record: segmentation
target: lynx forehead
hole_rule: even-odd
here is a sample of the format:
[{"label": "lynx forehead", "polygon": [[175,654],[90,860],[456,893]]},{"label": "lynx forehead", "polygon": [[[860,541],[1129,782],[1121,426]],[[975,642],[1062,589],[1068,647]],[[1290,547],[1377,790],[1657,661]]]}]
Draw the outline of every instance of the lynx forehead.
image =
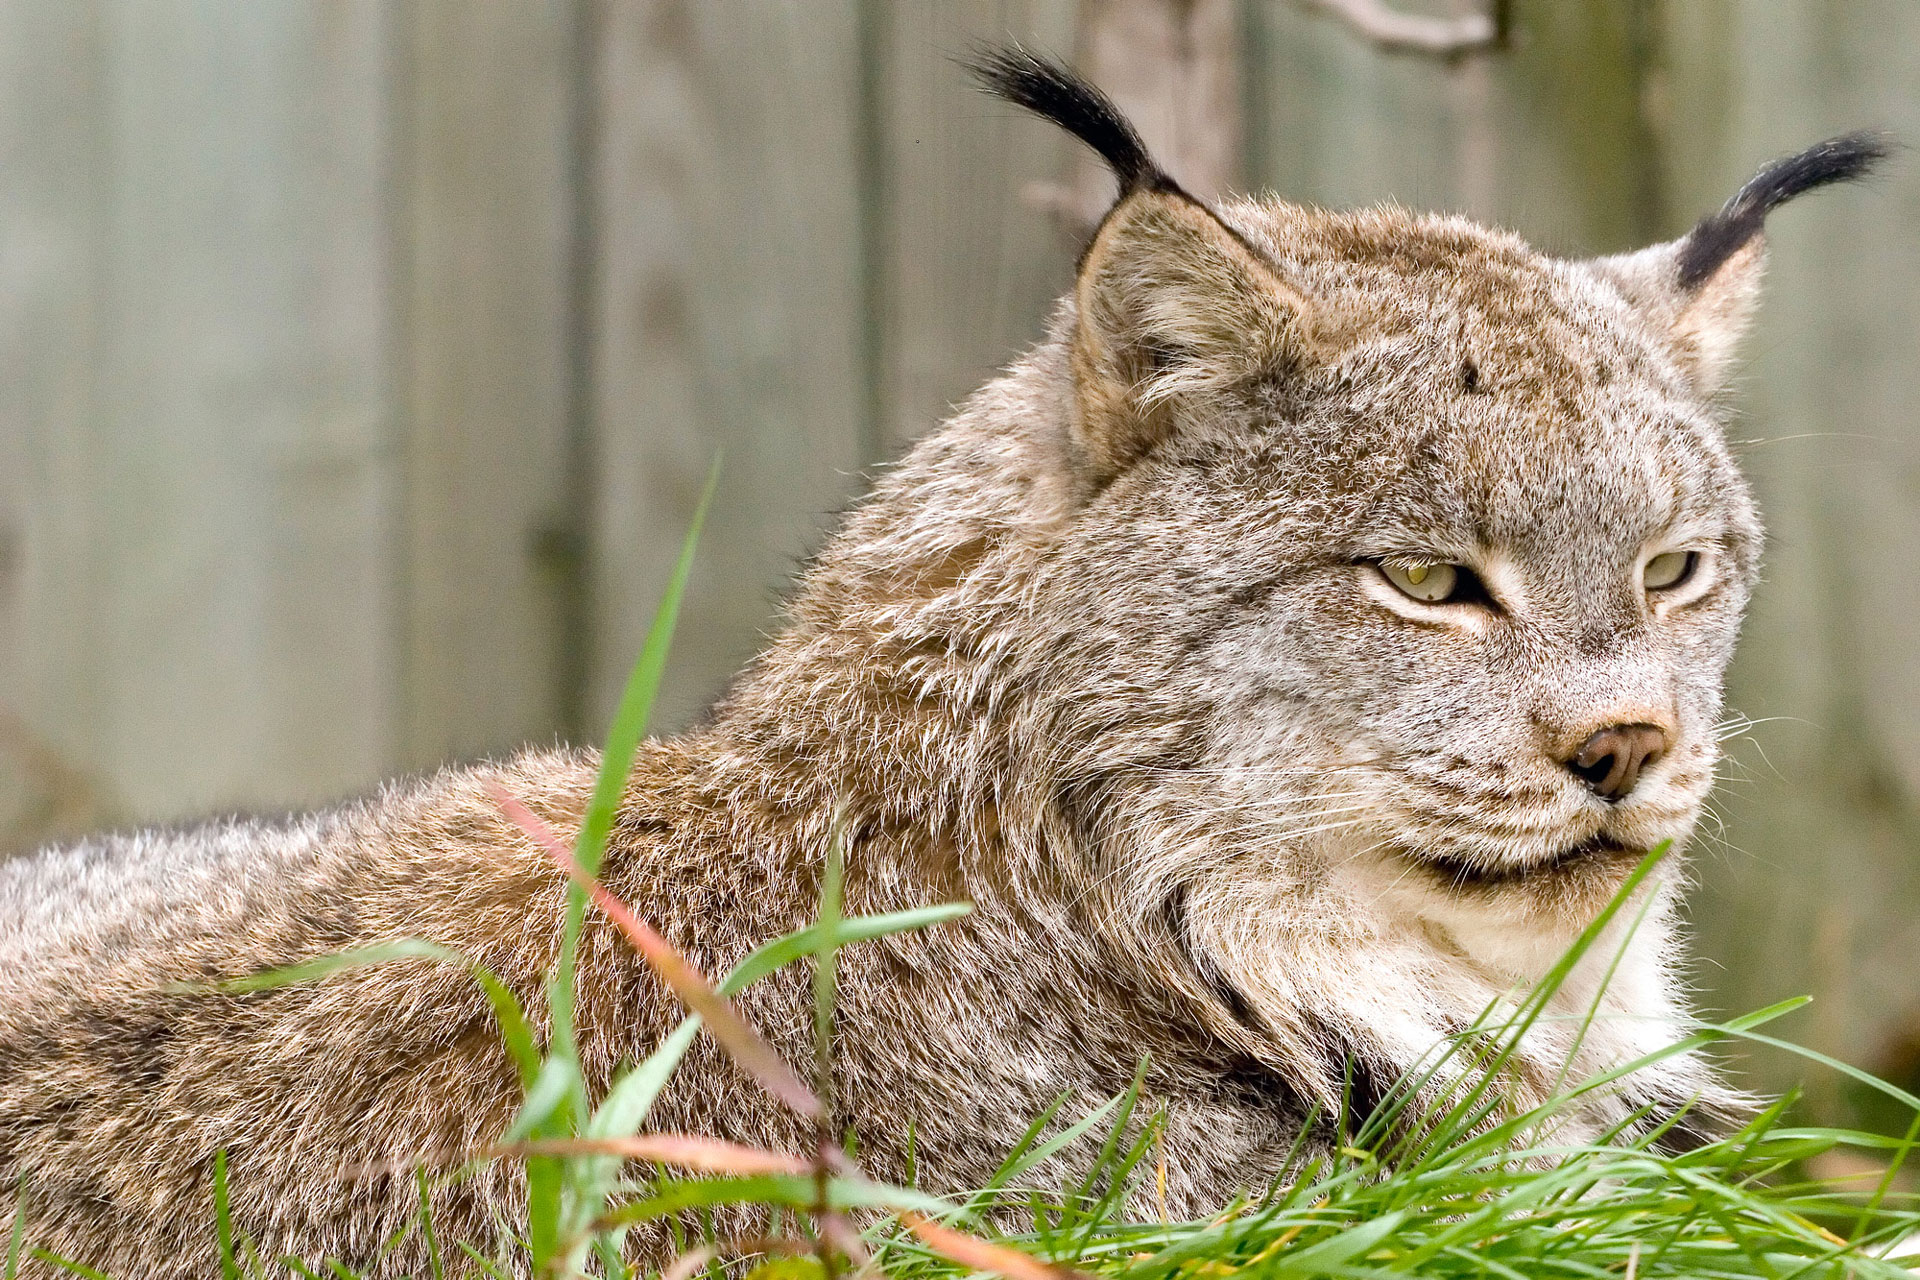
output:
[{"label": "lynx forehead", "polygon": [[[1159,169],[1110,101],[1058,65],[1010,50],[983,59],[988,86],[1070,129],[1109,160],[1121,186],[1044,341],[886,474],[801,580],[785,627],[702,729],[641,751],[602,877],[680,949],[717,972],[810,919],[833,814],[848,814],[848,909],[864,913],[964,896],[976,910],[952,926],[864,943],[842,955],[834,1093],[870,1170],[947,1191],[983,1185],[1034,1116],[1066,1095],[1068,1118],[1126,1088],[1140,1063],[1165,1119],[1155,1211],[1198,1216],[1281,1174],[1290,1150],[1337,1139],[1316,1117],[1366,1102],[1489,1004],[1541,975],[1649,848],[1688,836],[1712,777],[1722,674],[1754,574],[1760,526],[1711,404],[1758,285],[1764,215],[1797,192],[1864,173],[1884,148],[1868,135],[1840,138],[1770,167],[1682,240],[1616,258],[1568,263],[1466,221],[1390,210],[1328,214],[1273,200],[1202,205]],[[172,985],[408,936],[480,956],[535,1008],[557,949],[564,886],[486,797],[498,783],[557,825],[579,821],[595,765],[588,753],[534,753],[421,781],[314,819],[102,840],[0,869],[0,1186],[26,1185],[30,1239],[126,1279],[212,1268],[211,1153],[227,1151],[235,1222],[263,1251],[423,1272],[415,1183],[366,1173],[493,1141],[519,1101],[481,993],[445,967],[374,968],[248,998],[183,994]],[[1626,1064],[1686,1033],[1669,889],[1645,885],[1640,910],[1559,993],[1560,1013],[1601,1016],[1542,1020],[1512,1066],[1522,1095]],[[582,943],[578,1001],[582,1066],[596,1092],[674,1025],[673,1001],[598,919]],[[813,1138],[716,1051],[699,1047],[650,1113],[655,1125],[800,1150]],[[1590,1132],[1730,1102],[1703,1063],[1683,1054],[1593,1093],[1570,1123]],[[526,1188],[498,1162],[431,1191],[442,1232],[492,1253]],[[809,1061],[812,1007],[807,975],[785,970],[743,993],[741,1007],[794,1062]],[[1068,1146],[1031,1176],[1064,1178],[1086,1154]],[[634,1235],[631,1247],[657,1259],[666,1237]]]}]

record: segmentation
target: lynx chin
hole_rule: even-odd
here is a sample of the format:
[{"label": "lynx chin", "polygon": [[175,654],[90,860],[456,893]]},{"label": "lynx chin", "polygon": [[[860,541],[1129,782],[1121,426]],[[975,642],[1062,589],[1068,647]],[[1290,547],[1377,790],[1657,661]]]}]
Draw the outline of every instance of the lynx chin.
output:
[{"label": "lynx chin", "polygon": [[[1198,1216],[1273,1178],[1310,1117],[1368,1101],[1492,1001],[1539,978],[1653,846],[1686,843],[1714,777],[1722,678],[1755,574],[1762,533],[1751,494],[1730,457],[1714,402],[1761,282],[1764,216],[1797,193],[1864,174],[1887,150],[1876,135],[1844,135],[1769,166],[1680,240],[1601,260],[1561,260],[1459,217],[1189,196],[1102,93],[1045,58],[1003,49],[975,68],[991,91],[1077,134],[1112,166],[1119,189],[1043,339],[886,472],[804,573],[779,633],[700,729],[642,747],[607,855],[604,882],[709,973],[812,918],[833,813],[845,806],[850,912],[970,899],[964,920],[851,948],[841,959],[837,1102],[869,1170],[943,1189],[982,1184],[1033,1117],[1064,1092],[1073,1116],[1125,1089],[1139,1064],[1166,1120],[1167,1209]],[[451,967],[405,961],[248,996],[180,989],[350,947],[418,936],[476,956],[537,1009],[562,928],[563,879],[488,797],[496,782],[564,831],[579,822],[597,763],[592,752],[541,750],[396,785],[361,803],[298,819],[102,837],[0,867],[0,1188],[26,1187],[29,1240],[123,1279],[216,1273],[209,1174],[226,1151],[236,1224],[268,1256],[335,1257],[395,1275],[425,1261],[381,1246],[417,1215],[416,1160],[488,1145],[514,1115],[520,1088],[480,991]],[[1628,1061],[1689,1031],[1674,916],[1678,854],[1557,997],[1563,1012],[1601,1011],[1577,1044],[1574,1019],[1542,1020],[1513,1072],[1521,1095]],[[598,1091],[674,1026],[679,1008],[604,919],[584,939],[578,1006],[589,1086]],[[650,1125],[804,1150],[811,1134],[703,1041],[657,1106]],[[1737,1100],[1702,1061],[1682,1056],[1594,1096],[1576,1124],[1596,1133],[1643,1109],[1684,1142]],[[509,1161],[433,1190],[441,1235],[495,1248],[526,1193]],[[810,977],[799,965],[747,990],[741,1009],[796,1064],[810,1060]],[[1068,1149],[1038,1176],[1084,1166]]]}]

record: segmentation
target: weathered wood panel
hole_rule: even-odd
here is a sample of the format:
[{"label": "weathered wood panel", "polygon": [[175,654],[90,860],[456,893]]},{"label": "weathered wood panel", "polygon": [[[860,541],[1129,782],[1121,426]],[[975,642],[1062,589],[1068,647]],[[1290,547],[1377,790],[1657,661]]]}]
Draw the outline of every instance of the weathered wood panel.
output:
[{"label": "weathered wood panel", "polygon": [[983,39],[1017,38],[1042,49],[1071,53],[1077,41],[1077,6],[1067,0],[964,0],[952,3],[920,2],[873,6],[874,129],[881,152],[873,189],[876,287],[867,302],[874,325],[880,449],[891,454],[922,434],[1041,333],[1045,310],[1070,282],[1074,244],[1052,215],[1022,195],[1036,182],[1059,182],[1077,160],[1072,142],[1053,129],[984,97],[956,61]]},{"label": "weathered wood panel", "polygon": [[401,207],[391,233],[398,257],[394,281],[405,483],[399,628],[403,635],[401,760],[411,768],[508,748],[561,730],[571,578],[579,572],[568,458],[575,408],[569,361],[573,305],[575,96],[582,73],[571,0],[470,4],[455,0],[421,0],[401,6],[395,74],[399,129],[393,174]]},{"label": "weathered wood panel", "polygon": [[1650,231],[1655,165],[1641,113],[1643,45],[1650,35],[1644,3],[1628,0],[1576,5],[1525,0],[1514,5],[1514,49],[1451,63],[1427,57],[1381,52],[1326,15],[1284,2],[1250,6],[1248,169],[1253,182],[1305,203],[1341,208],[1393,201],[1412,208],[1453,210],[1512,228],[1545,248],[1568,253],[1608,252],[1637,244]]},{"label": "weathered wood panel", "polygon": [[96,576],[100,695],[107,709],[96,756],[135,812],[259,803],[359,786],[388,757],[393,706],[389,633],[391,441],[387,403],[384,245],[365,236],[383,202],[385,10],[371,3],[318,8],[298,4],[115,6],[108,10],[110,194],[102,247],[107,265],[94,519],[104,544]]},{"label": "weathered wood panel", "polygon": [[864,304],[868,263],[863,248],[860,27],[858,5],[757,0],[722,6],[692,0],[621,0],[602,6],[596,92],[599,141],[593,197],[599,261],[593,296],[593,668],[590,733],[599,733],[640,644],[711,463],[725,451],[720,487],[684,612],[657,721],[682,724],[705,706],[758,646],[784,585],[831,515],[859,485],[872,433]]},{"label": "weathered wood panel", "polygon": [[105,265],[97,252],[104,210],[97,195],[104,180],[105,49],[98,4],[0,5],[0,149],[8,179],[0,188],[0,397],[0,706],[0,846],[98,818],[99,780],[92,751],[100,732],[88,654],[94,527],[88,483],[96,389],[93,372],[100,345],[99,288]]},{"label": "weathered wood panel", "polygon": [[10,6],[22,45],[9,47],[8,115],[47,130],[21,145],[29,191],[9,213],[7,234],[34,245],[43,286],[19,334],[34,390],[18,417],[33,507],[18,552],[22,584],[15,633],[18,703],[28,729],[83,766],[117,807],[145,818],[322,795],[362,784],[389,760],[390,423],[385,411],[383,246],[359,231],[378,224],[383,170],[385,25],[380,5]]}]

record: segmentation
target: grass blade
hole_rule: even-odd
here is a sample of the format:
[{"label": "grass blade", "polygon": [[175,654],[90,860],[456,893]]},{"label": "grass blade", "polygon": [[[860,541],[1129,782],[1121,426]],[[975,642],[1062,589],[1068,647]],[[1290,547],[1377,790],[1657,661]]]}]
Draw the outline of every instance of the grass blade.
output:
[{"label": "grass blade", "polygon": [[[570,859],[591,876],[598,874],[601,859],[661,682],[698,540],[718,481],[720,459],[716,455],[670,578],[622,695],[602,751],[601,767]],[[559,957],[548,989],[555,1043],[562,1052],[573,1053],[576,956],[588,898],[578,882],[570,889]]]},{"label": "grass blade", "polygon": [[926,1244],[948,1258],[976,1271],[996,1272],[1013,1280],[1064,1280],[1085,1275],[1070,1268],[1047,1263],[1022,1252],[941,1225],[915,1213],[901,1213],[901,1221]]},{"label": "grass blade", "polygon": [[79,1277],[83,1280],[113,1280],[102,1272],[78,1262],[39,1248],[33,1248],[28,1251],[29,1257]]},{"label": "grass blade", "polygon": [[578,1072],[570,1059],[556,1056],[547,1059],[526,1095],[519,1113],[503,1139],[507,1143],[517,1142],[539,1132],[565,1104],[578,1085]]},{"label": "grass blade", "polygon": [[444,1267],[439,1248],[432,1210],[431,1188],[425,1169],[421,1169],[416,1172],[419,1201],[419,1228],[428,1252],[430,1280],[444,1280]]},{"label": "grass blade", "polygon": [[595,1138],[625,1137],[637,1131],[663,1087],[691,1044],[701,1025],[699,1017],[695,1014],[683,1021],[668,1038],[644,1060],[617,1080],[589,1121],[585,1135]]},{"label": "grass blade", "polygon": [[758,947],[724,978],[716,989],[728,997],[794,961],[817,953],[830,946],[837,947],[899,933],[936,926],[963,917],[973,909],[969,903],[956,902],[894,912],[843,918],[837,931],[830,935],[818,923]]},{"label": "grass blade", "polygon": [[240,1272],[234,1254],[234,1233],[230,1209],[226,1150],[221,1149],[215,1152],[213,1179],[213,1192],[218,1253],[223,1280],[239,1280]]},{"label": "grass blade", "polygon": [[[812,1173],[802,1174],[770,1174],[731,1178],[684,1179],[663,1183],[653,1196],[619,1206],[601,1220],[600,1227],[631,1225],[697,1209],[734,1204],[776,1205],[811,1211],[816,1205],[816,1188]],[[852,1177],[834,1177],[829,1184],[830,1210],[871,1209],[940,1214],[951,1208],[943,1201],[912,1190]]]},{"label": "grass blade", "polygon": [[620,701],[605,742],[599,776],[574,848],[577,862],[590,875],[598,874],[599,858],[611,829],[639,744],[646,731],[664,671],[695,551],[718,481],[721,460],[715,456],[674,567]]},{"label": "grass blade", "polygon": [[530,1025],[516,996],[499,977],[483,966],[471,965],[471,972],[486,994],[503,1042],[519,1073],[523,1090],[530,1089],[541,1068],[541,1055]]},{"label": "grass blade", "polygon": [[650,1134],[624,1137],[536,1139],[497,1148],[493,1154],[512,1156],[606,1156],[739,1176],[810,1173],[812,1165],[808,1160],[722,1140],[687,1134]]},{"label": "grass blade", "polygon": [[471,962],[459,953],[418,938],[402,938],[331,954],[235,978],[210,982],[185,982],[168,984],[164,989],[175,994],[245,994],[316,981],[345,970],[408,959],[424,959],[470,966]]},{"label": "grass blade", "polygon": [[692,1012],[699,1014],[720,1045],[771,1094],[795,1111],[809,1118],[818,1118],[822,1109],[817,1099],[776,1051],[714,989],[711,984],[662,937],[582,869],[548,825],[497,784],[489,783],[488,789],[503,812],[527,833],[599,908],[618,925],[647,962]]},{"label": "grass blade", "polygon": [[27,1219],[27,1179],[23,1172],[16,1185],[16,1207],[11,1228],[5,1268],[5,1280],[15,1280],[18,1272]]}]

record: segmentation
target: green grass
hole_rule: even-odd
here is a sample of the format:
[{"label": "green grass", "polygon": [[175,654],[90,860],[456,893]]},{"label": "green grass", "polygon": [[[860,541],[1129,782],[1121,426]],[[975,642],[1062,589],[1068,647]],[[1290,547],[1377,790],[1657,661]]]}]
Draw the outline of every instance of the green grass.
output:
[{"label": "green grass", "polygon": [[[829,1035],[836,951],[874,937],[949,921],[967,909],[955,903],[877,917],[841,916],[841,842],[832,841],[817,924],[768,944],[712,985],[592,880],[661,677],[700,522],[697,517],[616,717],[588,817],[570,847],[508,794],[495,801],[575,879],[561,962],[548,987],[553,1032],[543,1045],[513,993],[487,970],[441,948],[410,941],[317,960],[228,985],[249,989],[317,979],[344,966],[426,956],[467,967],[486,992],[525,1092],[518,1118],[487,1158],[522,1161],[529,1193],[519,1263],[541,1277],[634,1275],[620,1259],[629,1230],[659,1220],[696,1227],[673,1274],[690,1278],[754,1256],[765,1280],[829,1280],[845,1274],[938,1280],[991,1270],[1023,1280],[1052,1280],[1077,1272],[1129,1280],[1263,1280],[1286,1277],[1742,1277],[1911,1276],[1887,1256],[1901,1246],[1920,1254],[1920,1210],[1892,1189],[1920,1131],[1920,1099],[1809,1051],[1808,1062],[1877,1092],[1909,1118],[1904,1138],[1791,1124],[1789,1099],[1766,1108],[1727,1138],[1679,1156],[1661,1152],[1656,1133],[1587,1144],[1556,1145],[1555,1121],[1590,1093],[1669,1054],[1723,1040],[1793,1047],[1759,1029],[1800,1001],[1703,1030],[1687,1042],[1601,1079],[1564,1083],[1551,1103],[1515,1113],[1497,1083],[1522,1034],[1546,1015],[1548,997],[1660,861],[1652,854],[1552,973],[1514,1009],[1488,1014],[1397,1087],[1375,1115],[1332,1126],[1346,1137],[1330,1155],[1298,1153],[1289,1179],[1202,1222],[1137,1221],[1128,1210],[1155,1201],[1158,1117],[1136,1087],[1087,1116],[1041,1115],[986,1188],[941,1197],[864,1178],[827,1124],[832,1077]],[[587,910],[604,910],[689,1007],[681,1026],[597,1100],[587,1095],[574,1045],[572,959]],[[766,1152],[691,1135],[648,1133],[648,1111],[703,1026],[772,1094],[818,1123],[813,1151]],[[788,963],[814,964],[817,1052],[806,1082],[734,1014],[726,998]],[[259,1258],[229,1216],[223,1160],[216,1165],[214,1222],[224,1276],[354,1276],[335,1262]],[[699,1234],[706,1210],[743,1203],[770,1207],[785,1236],[743,1245]],[[1795,1174],[1810,1159],[1842,1150],[1870,1157],[1886,1170],[1876,1185],[1844,1192]],[[430,1241],[435,1279],[458,1258],[501,1276],[516,1268],[435,1234],[425,1173],[417,1232]],[[1033,1185],[1030,1172],[1059,1151],[1101,1139],[1082,1176],[1066,1187]],[[90,1278],[98,1273],[33,1249],[17,1219],[10,1234],[4,1280],[30,1255]],[[1416,1110],[1412,1098],[1445,1079],[1461,1082]],[[1012,1216],[1032,1229],[1009,1235],[993,1226]]]}]

